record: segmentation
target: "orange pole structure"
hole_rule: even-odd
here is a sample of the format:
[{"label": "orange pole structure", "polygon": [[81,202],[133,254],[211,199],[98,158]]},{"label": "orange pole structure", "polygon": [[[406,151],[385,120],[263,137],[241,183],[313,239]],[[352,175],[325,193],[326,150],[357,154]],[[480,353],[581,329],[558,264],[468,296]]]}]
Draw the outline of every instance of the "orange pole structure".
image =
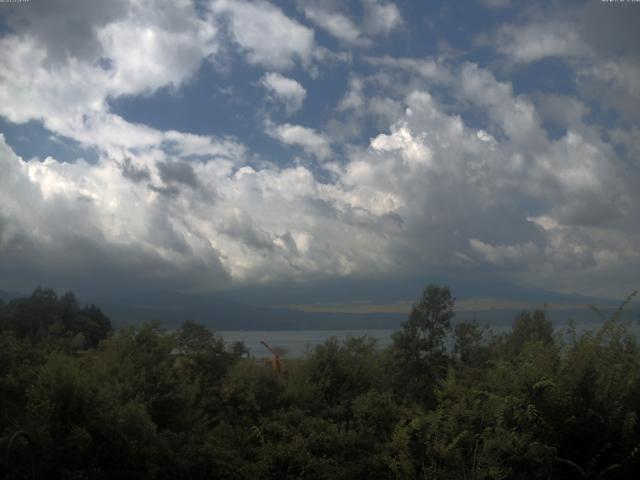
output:
[{"label": "orange pole structure", "polygon": [[273,356],[271,360],[272,365],[273,369],[280,373],[282,369],[279,354],[272,349],[265,341],[261,341],[262,344],[270,351]]}]

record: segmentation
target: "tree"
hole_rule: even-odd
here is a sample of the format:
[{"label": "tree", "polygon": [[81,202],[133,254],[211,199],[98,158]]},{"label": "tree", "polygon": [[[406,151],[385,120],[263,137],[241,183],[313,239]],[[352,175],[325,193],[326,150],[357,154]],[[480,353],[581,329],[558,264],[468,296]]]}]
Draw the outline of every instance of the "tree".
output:
[{"label": "tree", "polygon": [[396,373],[396,391],[401,390],[416,400],[430,404],[434,401],[434,388],[438,380],[442,378],[446,370],[448,359],[445,344],[445,339],[450,330],[450,322],[454,315],[454,300],[448,287],[441,287],[430,284],[424,291],[419,302],[414,305],[408,319],[402,325],[402,329],[393,335],[393,354]]},{"label": "tree", "polygon": [[511,334],[507,337],[506,344],[507,351],[512,354],[518,354],[524,347],[527,343],[539,342],[547,345],[553,342],[553,326],[550,320],[546,316],[546,311],[537,309],[532,314],[528,312],[522,312],[514,321]]},{"label": "tree", "polygon": [[54,290],[37,287],[30,297],[11,300],[2,310],[0,317],[0,330],[9,330],[14,332],[17,338],[27,338],[36,342],[49,342],[57,348],[76,344],[79,339],[78,348],[94,348],[111,333],[112,329],[110,319],[95,305],[80,307],[74,294],[69,292],[58,298]]},{"label": "tree", "polygon": [[455,339],[454,352],[458,357],[461,363],[465,365],[478,368],[483,366],[488,359],[489,353],[489,349],[484,343],[484,333],[489,329],[485,326],[481,326],[476,320],[469,322],[459,322],[455,327]]}]

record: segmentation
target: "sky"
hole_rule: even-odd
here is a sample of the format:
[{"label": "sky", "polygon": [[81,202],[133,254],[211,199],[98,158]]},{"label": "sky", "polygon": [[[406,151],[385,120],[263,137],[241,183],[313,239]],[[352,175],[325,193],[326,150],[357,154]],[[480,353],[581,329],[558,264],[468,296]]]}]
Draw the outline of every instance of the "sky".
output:
[{"label": "sky", "polygon": [[[352,1],[144,0],[85,1],[81,0],[0,2],[0,290],[31,291],[36,285],[113,294],[138,291],[219,292],[275,292],[283,298],[302,287],[343,291],[376,283],[375,293],[412,280],[503,286],[621,298],[640,286],[640,26],[640,2],[479,0],[466,2],[359,0]],[[397,299],[414,298],[419,292],[411,291]]]}]

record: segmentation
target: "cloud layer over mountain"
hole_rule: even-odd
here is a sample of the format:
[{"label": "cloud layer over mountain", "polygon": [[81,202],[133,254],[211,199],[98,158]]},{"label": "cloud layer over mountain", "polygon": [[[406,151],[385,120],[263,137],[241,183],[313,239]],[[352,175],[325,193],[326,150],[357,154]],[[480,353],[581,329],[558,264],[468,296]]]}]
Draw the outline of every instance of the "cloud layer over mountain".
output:
[{"label": "cloud layer over mountain", "polygon": [[[469,272],[557,290],[619,295],[635,287],[640,260],[640,125],[640,68],[637,53],[610,34],[607,21],[637,38],[616,6],[561,6],[550,23],[536,6],[498,23],[488,23],[458,42],[480,53],[462,53],[443,43],[427,55],[402,46],[405,38],[421,38],[414,16],[390,2],[364,0],[347,6],[337,2],[305,2],[283,6],[263,1],[122,0],[98,3],[67,0],[0,7],[6,26],[0,38],[0,127],[42,125],[49,138],[77,149],[79,155],[22,156],[16,136],[0,135],[0,278],[5,289],[25,288],[40,283],[107,289],[149,288],[208,291],[242,285],[348,277],[408,276],[437,270],[463,276]],[[138,100],[147,109],[164,97],[203,104],[202,118],[220,119],[222,105],[234,112],[223,121],[245,126],[232,134],[202,121],[198,126],[165,128],[130,117],[117,106]],[[604,18],[601,35],[584,26],[597,15]],[[474,6],[486,15],[498,14],[497,3]],[[626,17],[638,19],[640,6],[626,11]],[[546,75],[559,81],[545,84]]]}]

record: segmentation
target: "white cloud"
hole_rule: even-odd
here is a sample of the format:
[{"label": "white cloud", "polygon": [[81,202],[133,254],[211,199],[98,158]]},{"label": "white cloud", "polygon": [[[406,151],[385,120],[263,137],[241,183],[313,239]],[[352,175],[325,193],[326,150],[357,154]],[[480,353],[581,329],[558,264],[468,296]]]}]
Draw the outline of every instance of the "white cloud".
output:
[{"label": "white cloud", "polygon": [[216,38],[216,31],[211,22],[199,19],[185,8],[179,15],[192,15],[191,21],[186,21],[180,30],[168,30],[159,25],[138,20],[146,18],[141,11],[133,10],[132,17],[120,22],[111,23],[98,30],[98,38],[102,47],[102,56],[110,60],[109,70],[106,74],[109,92],[115,95],[134,94],[153,91],[164,86],[178,87],[195,73],[203,59],[213,56],[218,51],[218,45],[212,41]]},{"label": "white cloud", "polygon": [[603,82],[609,87],[623,89],[636,98],[640,98],[640,63],[631,63],[616,61],[607,61],[582,71],[582,75],[591,75]]},{"label": "white cloud", "polygon": [[[14,281],[29,285],[35,277],[48,281],[63,277],[67,283],[93,288],[118,285],[125,289],[143,281],[150,285],[188,285],[205,281],[213,286],[222,286],[226,275],[216,251],[198,239],[192,238],[183,229],[180,218],[143,184],[131,182],[123,176],[115,162],[102,162],[94,166],[81,161],[72,164],[58,162],[50,157],[44,161],[24,162],[16,156],[0,136],[0,167],[3,172],[0,197],[3,207],[0,213],[0,254],[3,276],[15,272]],[[196,252],[200,258],[197,262],[193,256]]]},{"label": "white cloud", "polygon": [[[106,280],[130,277],[133,282],[146,275],[149,285],[178,285],[182,288],[216,288],[228,282],[239,284],[310,275],[340,275],[385,268],[390,264],[383,259],[374,265],[369,261],[384,245],[373,228],[351,220],[352,212],[335,210],[334,195],[342,195],[331,186],[320,184],[305,167],[255,169],[248,166],[237,168],[229,165],[225,159],[210,158],[206,161],[188,164],[196,183],[178,179],[173,185],[180,189],[179,195],[150,189],[147,182],[134,181],[125,176],[116,162],[104,160],[95,165],[80,162],[69,164],[53,160],[23,162],[0,137],[0,167],[4,173],[0,183],[0,197],[3,207],[0,216],[0,254],[4,274],[13,263],[25,272],[40,271],[81,278],[98,269]],[[147,164],[151,183],[159,185],[169,180],[161,168],[168,156]],[[136,165],[144,165],[145,158],[136,158]],[[101,277],[91,273],[97,283]]]},{"label": "white cloud", "polygon": [[585,97],[599,101],[605,108],[614,109],[624,118],[633,124],[637,124],[640,119],[640,69],[640,61],[634,56],[615,58],[604,58],[595,61],[588,57],[576,65],[578,86]]},{"label": "white cloud", "polygon": [[376,151],[381,152],[389,152],[398,151],[405,160],[409,166],[416,164],[428,164],[432,157],[432,153],[427,143],[425,134],[415,136],[405,124],[393,126],[391,135],[380,134],[371,141],[371,148]]},{"label": "white cloud", "polygon": [[347,91],[340,101],[338,106],[338,110],[341,111],[352,109],[358,110],[364,106],[364,98],[363,94],[364,88],[364,83],[362,79],[357,77],[352,77],[349,81],[349,86]]},{"label": "white cloud", "polygon": [[268,134],[285,144],[299,146],[306,152],[316,156],[320,160],[326,160],[331,154],[330,140],[325,135],[318,133],[313,129],[297,125],[287,123],[282,125],[268,126],[267,131]]},{"label": "white cloud", "polygon": [[565,22],[552,21],[541,23],[522,25],[504,25],[497,32],[493,42],[496,49],[516,62],[530,62],[553,56],[572,57],[583,55],[586,51],[585,45],[572,25]]},{"label": "white cloud", "polygon": [[493,245],[485,243],[477,239],[471,239],[470,244],[471,250],[484,261],[499,267],[510,266],[521,266],[529,267],[539,256],[539,252],[537,247],[534,243],[530,241],[523,244],[507,245]]},{"label": "white cloud", "polygon": [[217,14],[227,15],[229,22],[229,26],[233,39],[244,53],[250,63],[273,69],[283,70],[292,67],[297,60],[307,65],[311,62],[314,46],[314,34],[312,30],[285,15],[279,8],[267,2],[258,0],[251,2],[240,0],[215,0],[212,4],[213,11]]},{"label": "white cloud", "polygon": [[[475,268],[504,271],[521,281],[547,287],[572,288],[571,280],[594,289],[587,279],[594,273],[613,276],[640,263],[638,173],[633,174],[638,132],[627,127],[611,132],[615,149],[597,128],[585,124],[586,108],[579,100],[563,98],[561,111],[551,108],[558,98],[518,95],[510,84],[479,65],[427,58],[368,58],[372,76],[354,75],[337,108],[339,115],[364,123],[369,141],[341,145],[341,161],[331,161],[336,140],[323,131],[290,123],[265,125],[266,133],[286,145],[299,147],[308,154],[307,167],[269,164],[234,139],[160,130],[127,121],[109,110],[109,99],[125,95],[147,95],[162,87],[176,89],[193,77],[201,63],[222,50],[219,17],[197,15],[190,2],[166,3],[166,8],[181,8],[178,22],[164,18],[161,9],[149,16],[138,16],[137,3],[98,15],[95,28],[86,33],[87,49],[66,42],[65,54],[51,59],[47,30],[38,35],[29,30],[0,38],[0,115],[12,122],[40,120],[49,131],[98,149],[98,162],[24,161],[0,137],[0,266],[3,276],[47,279],[66,274],[78,284],[88,279],[201,289],[295,278],[305,279],[345,275],[405,275],[437,268]],[[214,1],[213,14],[225,16],[231,36],[250,63],[270,69],[260,83],[292,113],[300,108],[307,92],[298,82],[274,72],[300,63],[307,67],[317,53],[312,32],[269,3]],[[571,35],[554,31],[550,41],[504,51],[525,62],[555,54],[576,58]],[[600,81],[637,94],[626,70],[612,67],[598,76]],[[393,12],[365,33],[386,34],[401,23]],[[553,117],[567,132],[550,139],[542,123]],[[398,11],[394,5],[366,1],[368,10]],[[124,42],[130,38],[140,39],[129,48]]]},{"label": "white cloud", "polygon": [[377,125],[384,125],[385,127],[401,116],[403,109],[401,102],[387,97],[371,97],[367,103],[367,109],[373,120],[375,120]]},{"label": "white cloud", "polygon": [[[440,106],[432,96],[423,91],[414,91],[405,98],[406,116],[393,126],[390,133],[376,136],[370,147],[381,156],[353,158],[339,178],[350,193],[350,202],[378,215],[398,214],[406,228],[400,241],[405,252],[413,251],[417,258],[447,258],[455,250],[466,258],[475,258],[500,269],[517,273],[519,280],[543,287],[551,275],[570,279],[569,271],[614,271],[622,269],[624,259],[636,258],[640,248],[636,222],[630,220],[635,210],[634,189],[620,174],[620,166],[612,147],[602,141],[598,131],[583,124],[584,106],[569,99],[571,129],[557,140],[549,140],[533,102],[526,97],[515,95],[510,84],[498,81],[490,72],[473,64],[464,64],[457,68],[436,64],[426,77],[413,62],[392,62],[384,58],[380,63],[413,75],[408,84],[421,77],[439,88],[445,87],[462,105],[470,105],[487,120],[492,132],[470,129],[456,114],[445,114],[451,107]],[[431,154],[421,170],[411,170],[407,161],[407,148],[412,148],[416,139],[427,145]],[[552,228],[536,230],[527,209],[534,205],[545,212],[546,224],[562,228],[562,237]],[[359,104],[368,104],[372,100],[359,89]],[[420,238],[430,238],[422,252],[417,247]],[[388,85],[398,84],[398,76],[388,79]],[[618,256],[612,254],[618,246],[626,253]],[[616,136],[628,144],[626,133]],[[451,78],[450,82],[442,83],[441,78]]]},{"label": "white cloud", "polygon": [[387,35],[403,24],[402,17],[398,8],[394,3],[385,3],[378,0],[362,0],[363,17],[359,20],[352,20],[352,15],[347,6],[329,2],[315,1],[298,1],[299,6],[309,20],[345,45],[361,47],[367,47],[373,45],[373,37],[381,35]]},{"label": "white cloud", "polygon": [[514,95],[511,83],[497,81],[492,73],[471,63],[465,63],[460,70],[459,75],[456,79],[458,90],[455,94],[486,112],[493,127],[497,129],[526,151],[533,151],[546,144],[545,135],[534,106],[527,97]]},{"label": "white cloud", "polygon": [[303,10],[306,17],[314,23],[334,37],[343,42],[351,45],[366,46],[370,44],[370,40],[366,38],[354,23],[346,16],[338,12],[330,11],[312,4],[304,4]]},{"label": "white cloud", "polygon": [[[571,272],[614,272],[640,252],[640,241],[621,226],[600,228],[598,215],[585,218],[578,208],[586,202],[592,212],[626,203],[627,187],[616,187],[617,177],[610,163],[612,152],[596,137],[588,137],[589,130],[572,131],[554,142],[544,138],[539,152],[528,153],[517,135],[496,137],[468,126],[425,91],[414,90],[403,99],[406,109],[387,131],[379,133],[364,147],[351,146],[344,164],[328,164],[334,180],[322,183],[306,167],[249,166],[244,148],[235,142],[173,132],[160,132],[160,148],[132,151],[129,164],[102,159],[99,164],[21,161],[2,140],[0,144],[2,217],[0,224],[3,260],[25,257],[17,250],[45,252],[46,258],[64,258],[70,245],[75,245],[74,261],[65,265],[34,256],[27,269],[57,269],[81,277],[83,259],[96,258],[113,270],[105,278],[116,278],[116,270],[138,278],[130,269],[144,267],[157,286],[172,281],[199,288],[321,276],[403,274],[430,266],[455,265],[460,257],[476,259],[476,267],[503,270],[523,281],[549,287],[553,277],[563,289]],[[472,100],[499,125],[513,118],[497,106],[503,102],[505,111],[525,100],[477,66],[464,66],[452,73],[460,82],[451,86],[466,101]],[[296,145],[326,161],[331,155],[329,139],[309,128],[288,124],[269,126],[269,133],[287,145]],[[203,159],[167,172],[165,164],[182,161],[172,156],[174,150]],[[537,116],[524,112],[526,133],[538,134]],[[526,208],[532,202],[545,212],[533,218]],[[133,169],[145,172],[135,177]]]},{"label": "white cloud", "polygon": [[364,28],[366,32],[372,35],[377,35],[379,34],[386,35],[403,24],[402,17],[398,8],[394,3],[386,3],[379,0],[361,0],[365,11]]},{"label": "white cloud", "polygon": [[502,8],[507,7],[511,4],[511,0],[479,0],[481,4],[489,8]]},{"label": "white cloud", "polygon": [[260,82],[262,86],[278,100],[284,103],[287,114],[291,114],[296,112],[301,109],[307,92],[301,84],[295,80],[284,76],[278,73],[267,73],[262,78]]},{"label": "white cloud", "polygon": [[581,8],[563,9],[559,8],[547,13],[547,18],[531,15],[521,23],[501,25],[493,35],[479,37],[479,42],[491,46],[513,66],[519,66],[551,57],[563,58],[574,71],[577,85],[583,96],[600,101],[606,108],[614,108],[627,118],[635,122],[640,118],[640,64],[633,46],[639,38],[637,32],[638,12],[634,9],[609,8],[605,3],[590,3]]},{"label": "white cloud", "polygon": [[572,128],[582,123],[584,118],[590,111],[589,107],[583,102],[574,97],[563,95],[544,93],[534,95],[537,111],[544,122],[556,127],[565,128]]},{"label": "white cloud", "polygon": [[32,120],[41,120],[46,128],[58,134],[75,140],[86,146],[94,146],[109,154],[116,154],[124,149],[151,147],[162,142],[163,133],[148,127],[132,124],[109,111],[107,99],[126,95],[151,93],[162,87],[178,88],[194,75],[202,61],[218,52],[217,33],[210,18],[200,18],[190,2],[169,2],[154,15],[140,15],[150,7],[144,1],[129,4],[118,16],[89,30],[94,46],[80,57],[69,55],[51,62],[49,50],[52,46],[42,42],[39,35],[32,32],[30,23],[26,23],[25,30],[19,35],[8,34],[0,38],[0,49],[8,54],[0,56],[0,114],[13,122],[22,123]]},{"label": "white cloud", "polygon": [[383,57],[365,57],[366,62],[377,67],[389,68],[406,71],[414,75],[418,75],[426,80],[444,84],[453,82],[454,80],[448,68],[436,59],[432,58],[421,59],[401,57],[381,56]]}]

